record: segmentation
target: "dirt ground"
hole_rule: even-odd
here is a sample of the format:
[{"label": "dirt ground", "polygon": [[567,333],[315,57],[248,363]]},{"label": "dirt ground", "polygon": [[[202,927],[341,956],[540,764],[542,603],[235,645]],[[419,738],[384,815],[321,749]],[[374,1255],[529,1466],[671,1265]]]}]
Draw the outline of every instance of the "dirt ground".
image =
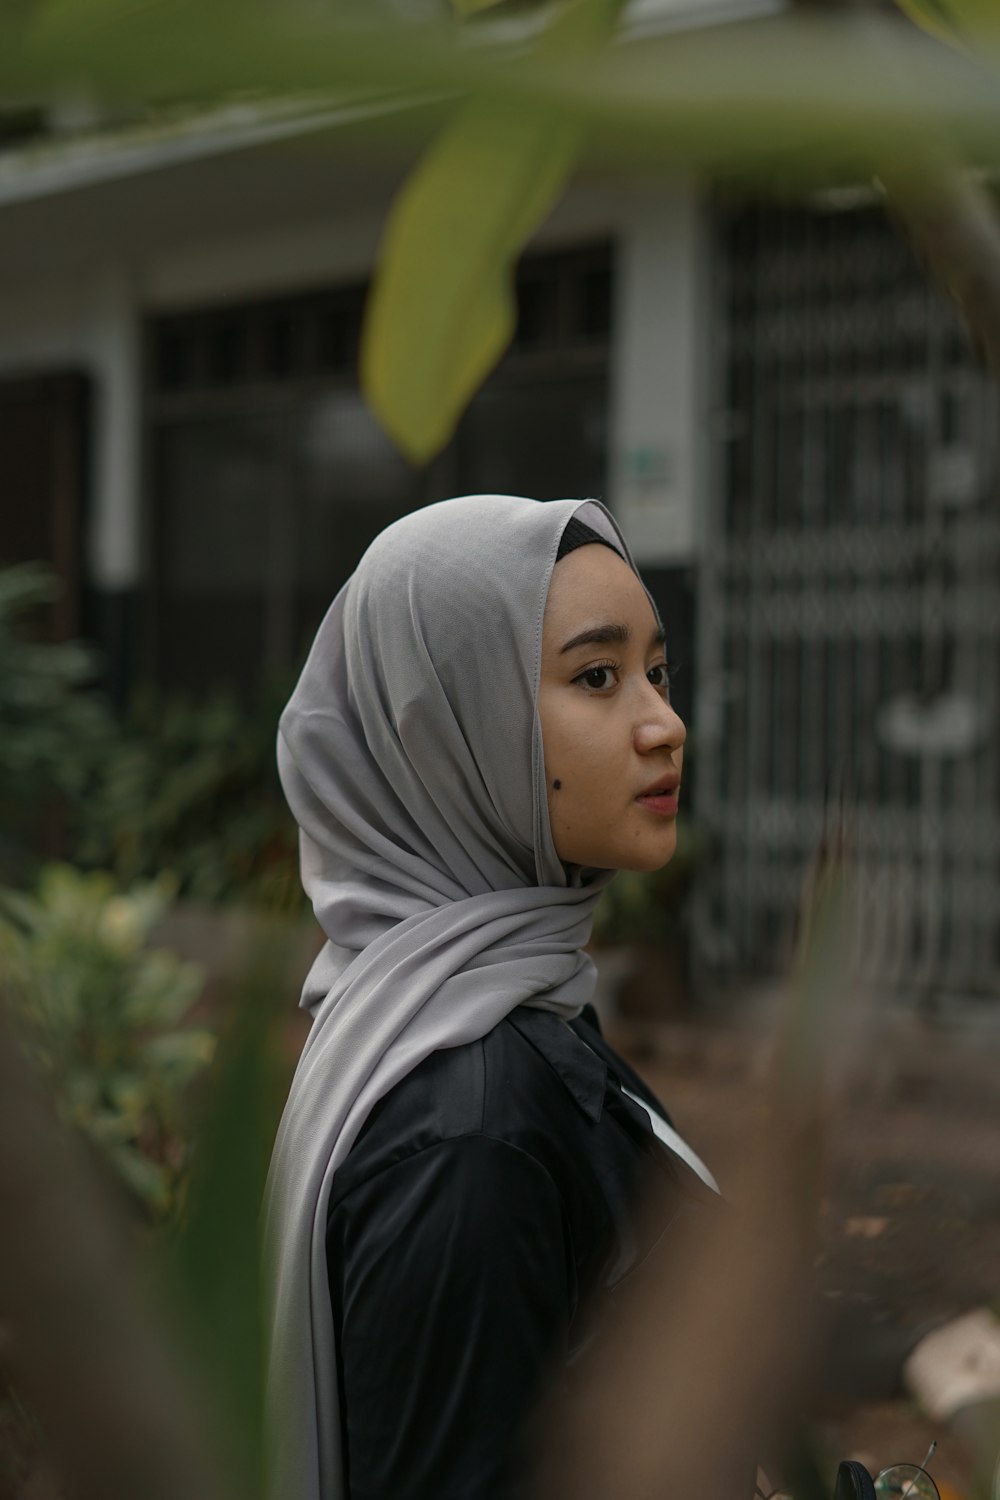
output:
[{"label": "dirt ground", "polygon": [[[831,1107],[818,1279],[821,1296],[836,1308],[835,1333],[824,1369],[816,1416],[832,1455],[862,1457],[872,1469],[896,1462],[919,1463],[933,1437],[940,1442],[931,1471],[960,1495],[968,1482],[968,1458],[958,1437],[926,1418],[900,1384],[903,1358],[923,1333],[976,1306],[1000,1304],[1000,1001],[948,1008],[934,1021],[920,1020],[911,1009],[888,1003],[868,1019],[852,1059],[842,1064]],[[666,1023],[620,1019],[605,1025],[606,1034],[656,1090],[682,1134],[711,1166],[723,1192],[738,1179],[750,1125],[767,1104],[763,1077],[781,993],[765,990],[727,997],[710,1014]]]}]

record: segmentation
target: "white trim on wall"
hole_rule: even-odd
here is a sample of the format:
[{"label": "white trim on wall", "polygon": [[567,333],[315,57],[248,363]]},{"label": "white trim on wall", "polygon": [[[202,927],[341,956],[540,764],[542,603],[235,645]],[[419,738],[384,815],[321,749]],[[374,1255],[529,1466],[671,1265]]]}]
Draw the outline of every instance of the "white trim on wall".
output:
[{"label": "white trim on wall", "polygon": [[708,273],[708,225],[703,197],[694,185],[665,188],[634,205],[632,219],[622,227],[616,264],[617,279],[613,320],[610,501],[639,564],[666,565],[693,562],[701,548],[706,477],[707,383],[706,340],[711,326]]},{"label": "white trim on wall", "polygon": [[140,492],[139,464],[141,380],[140,321],[135,280],[124,268],[107,268],[101,275],[76,285],[61,281],[19,290],[16,296],[0,299],[0,378],[14,379],[74,368],[89,374],[94,383],[88,485],[90,496],[88,527],[85,539],[85,575],[88,583],[107,589],[129,588],[140,580],[138,535]]}]

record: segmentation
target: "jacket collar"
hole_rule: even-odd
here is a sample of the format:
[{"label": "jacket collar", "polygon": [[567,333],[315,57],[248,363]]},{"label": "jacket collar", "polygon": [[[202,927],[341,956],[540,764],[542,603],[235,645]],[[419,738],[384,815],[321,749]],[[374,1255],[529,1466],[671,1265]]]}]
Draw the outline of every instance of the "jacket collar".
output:
[{"label": "jacket collar", "polygon": [[554,1011],[519,1004],[508,1016],[508,1020],[550,1066],[589,1119],[595,1123],[601,1118],[609,1073],[606,1063],[573,1032]]}]

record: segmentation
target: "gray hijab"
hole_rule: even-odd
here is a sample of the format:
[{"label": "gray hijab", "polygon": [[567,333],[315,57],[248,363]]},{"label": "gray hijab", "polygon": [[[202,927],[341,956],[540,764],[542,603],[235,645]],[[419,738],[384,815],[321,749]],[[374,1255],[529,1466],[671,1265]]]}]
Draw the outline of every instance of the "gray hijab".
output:
[{"label": "gray hijab", "polygon": [[313,1017],[276,1137],[265,1198],[265,1264],[270,1342],[268,1375],[269,1479],[273,1500],[342,1500],[343,1486],[336,1354],[324,1249],[331,1181],[377,1101],[431,1052],[480,1039],[520,1003],[575,1017],[592,994],[596,970],[585,952],[597,900],[615,872],[562,864],[550,831],[537,699],[544,606],[561,534],[574,514],[634,563],[612,516],[600,502],[479,495],[447,500],[408,514],[378,535],[331,604],[280,721],[276,756],[283,789],[300,828],[301,877],[327,941],[306,978],[301,1003]]}]

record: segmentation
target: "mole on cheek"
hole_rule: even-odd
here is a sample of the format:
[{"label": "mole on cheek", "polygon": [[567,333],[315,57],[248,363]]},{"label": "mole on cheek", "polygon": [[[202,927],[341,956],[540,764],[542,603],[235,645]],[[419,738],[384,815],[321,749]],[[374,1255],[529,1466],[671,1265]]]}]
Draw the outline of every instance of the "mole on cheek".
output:
[{"label": "mole on cheek", "polygon": [[561,789],[562,784],[560,780],[556,779],[553,783],[553,788],[557,790]]}]

